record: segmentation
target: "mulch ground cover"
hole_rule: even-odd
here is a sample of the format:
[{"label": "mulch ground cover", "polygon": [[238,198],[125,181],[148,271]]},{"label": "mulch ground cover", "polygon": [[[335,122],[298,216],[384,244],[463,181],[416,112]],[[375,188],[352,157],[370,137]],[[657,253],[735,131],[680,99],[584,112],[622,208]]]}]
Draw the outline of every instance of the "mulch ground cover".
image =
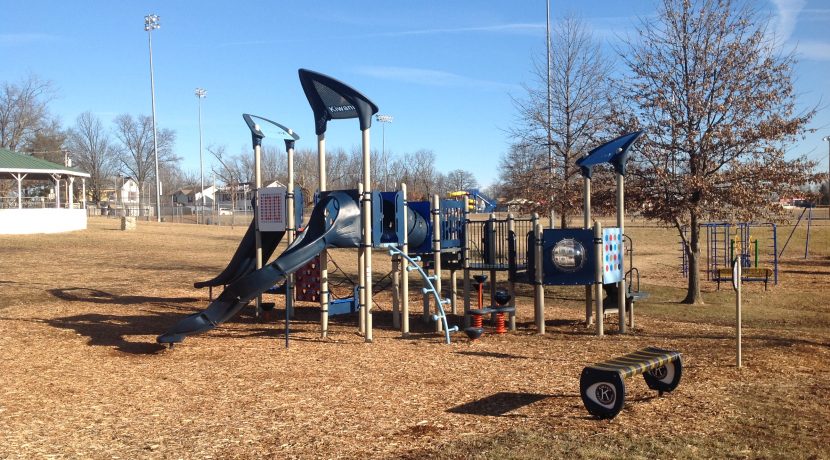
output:
[{"label": "mulch ground cover", "polygon": [[[170,349],[157,345],[154,339],[184,315],[203,309],[208,303],[208,291],[193,289],[192,282],[213,277],[228,261],[245,229],[141,222],[135,232],[120,232],[117,220],[91,219],[89,230],[60,235],[0,236],[0,458],[391,458],[476,457],[477,447],[493,440],[510,448],[505,456],[543,456],[537,451],[523,454],[511,432],[570,439],[595,448],[580,455],[597,456],[608,439],[626,438],[632,442],[627,457],[648,456],[658,440],[683,437],[673,456],[776,457],[829,457],[824,438],[830,414],[828,407],[830,340],[827,294],[830,260],[827,253],[803,264],[789,260],[790,276],[766,293],[760,285],[747,286],[745,294],[744,369],[735,369],[734,325],[726,320],[734,309],[731,291],[709,292],[714,320],[700,320],[693,307],[676,304],[683,292],[671,230],[631,228],[645,239],[663,231],[665,248],[643,250],[642,283],[655,293],[638,307],[635,334],[614,335],[616,318],[607,319],[609,334],[600,339],[584,326],[582,289],[548,289],[546,315],[547,335],[535,334],[532,297],[518,297],[518,332],[499,335],[488,333],[474,343],[459,333],[449,346],[413,313],[411,319],[415,332],[407,339],[391,328],[391,296],[388,290],[376,295],[374,342],[368,345],[358,333],[356,316],[332,318],[328,338],[319,337],[319,308],[301,302],[292,325],[290,348],[285,349],[282,322],[258,320],[250,307],[232,321]],[[579,397],[578,380],[582,367],[650,345],[682,351],[685,371],[677,391],[659,398],[639,377],[627,381],[627,406],[614,421],[599,421],[589,417]],[[332,254],[346,272],[356,273],[354,253],[340,249]],[[792,314],[753,317],[753,301],[770,309],[792,309]],[[378,253],[373,264],[378,279],[389,271],[388,257]],[[413,311],[420,305],[420,295],[412,294]],[[276,297],[278,318],[283,303]]]}]

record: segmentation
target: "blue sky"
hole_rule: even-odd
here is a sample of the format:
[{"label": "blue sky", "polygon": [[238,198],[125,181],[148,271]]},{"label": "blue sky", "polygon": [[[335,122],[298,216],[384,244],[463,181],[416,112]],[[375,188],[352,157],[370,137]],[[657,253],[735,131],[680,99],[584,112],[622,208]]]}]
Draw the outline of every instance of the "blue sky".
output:
[{"label": "blue sky", "polygon": [[[397,2],[335,0],[266,2],[174,1],[115,2],[109,1],[61,2],[0,0],[4,17],[0,35],[0,81],[16,81],[31,73],[54,82],[60,95],[51,108],[69,126],[82,111],[90,110],[108,123],[119,113],[150,114],[150,101],[147,33],[143,29],[143,17],[152,12],[161,16],[161,28],[153,33],[158,126],[177,130],[177,148],[185,170],[199,171],[197,86],[209,91],[203,102],[204,144],[226,144],[232,154],[250,148],[249,133],[240,115],[247,112],[270,118],[294,129],[301,137],[297,147],[316,149],[312,115],[297,78],[297,69],[302,67],[328,74],[360,90],[395,120],[385,126],[386,149],[393,152],[434,150],[440,170],[468,169],[486,186],[498,177],[499,158],[512,142],[505,130],[517,120],[512,98],[526,95],[521,85],[532,82],[533,59],[545,58],[545,0],[507,2],[486,0]],[[830,0],[758,0],[757,5],[773,19],[773,28],[788,48],[798,45],[800,63],[796,70],[796,85],[802,107],[819,101],[830,106]],[[638,19],[653,14],[654,1],[551,0],[553,21],[567,14],[581,16],[606,46],[608,59],[620,61],[610,47],[620,44],[620,37],[631,33]],[[820,138],[830,133],[830,107],[820,112],[812,126],[821,130],[790,149],[827,164],[827,146]],[[361,142],[356,120],[330,122],[327,146],[350,149]],[[373,148],[381,149],[381,127],[375,123],[372,132]],[[205,155],[206,171],[212,159]]]}]

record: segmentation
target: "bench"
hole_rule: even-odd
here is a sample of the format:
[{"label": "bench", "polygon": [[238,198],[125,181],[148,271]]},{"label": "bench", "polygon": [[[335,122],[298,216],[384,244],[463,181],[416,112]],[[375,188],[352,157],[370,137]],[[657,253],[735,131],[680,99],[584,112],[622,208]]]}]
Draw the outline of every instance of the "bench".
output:
[{"label": "bench", "polygon": [[649,388],[658,391],[659,395],[674,390],[679,383],[682,372],[682,361],[680,353],[655,347],[648,347],[638,351],[584,368],[580,378],[580,393],[583,403],[590,414],[603,419],[612,419],[623,409],[625,395],[624,379],[635,375],[642,374]]},{"label": "bench", "polygon": [[[765,292],[768,288],[768,283],[769,279],[773,274],[773,270],[769,268],[759,268],[747,267],[742,269],[741,282],[762,281],[764,282]],[[732,268],[726,268],[724,269],[718,269],[715,274],[714,280],[717,281],[717,288],[719,291],[721,281],[732,281]]]},{"label": "bench", "polygon": [[[633,316],[633,310],[635,302],[649,298],[649,292],[640,291],[638,292],[630,292],[626,294],[626,310],[629,316],[629,323]],[[606,298],[603,304],[603,311],[606,318],[613,315],[617,315],[619,313],[616,298],[609,299],[610,301]]]}]

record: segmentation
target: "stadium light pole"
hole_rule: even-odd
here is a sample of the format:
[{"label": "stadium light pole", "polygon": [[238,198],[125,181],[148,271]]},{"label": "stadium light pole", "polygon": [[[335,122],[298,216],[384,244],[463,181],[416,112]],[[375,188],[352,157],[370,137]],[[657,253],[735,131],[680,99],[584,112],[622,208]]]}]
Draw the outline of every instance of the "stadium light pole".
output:
[{"label": "stadium light pole", "polygon": [[830,136],[826,136],[822,138],[823,141],[828,142],[828,201],[828,217],[830,220]]},{"label": "stadium light pole", "polygon": [[160,195],[161,197],[157,145],[157,137],[155,107],[154,80],[152,49],[152,31],[156,29],[160,28],[160,16],[151,13],[145,17],[144,30],[148,32],[149,55],[150,75],[151,92],[152,114],[153,146],[155,169],[156,195],[156,210],[157,222],[161,222],[160,209]]},{"label": "stadium light pole", "polygon": [[393,122],[393,116],[389,115],[381,114],[377,114],[375,117],[377,122],[382,123],[382,154],[385,155],[385,124]]},{"label": "stadium light pole", "polygon": [[202,116],[201,103],[202,99],[206,97],[207,91],[202,88],[196,88],[195,92],[198,102],[199,138],[200,173],[200,185],[201,189],[200,192],[202,196],[202,205],[201,209],[203,217],[203,224],[204,222],[205,194],[204,189],[204,180],[203,157],[202,128]]},{"label": "stadium light pole", "polygon": [[[393,122],[393,116],[384,114],[376,114],[375,117],[377,122],[381,123],[382,129],[382,155],[385,162],[385,124]],[[385,174],[385,180],[388,180],[388,174]],[[388,189],[388,184],[384,184],[385,189]]]}]

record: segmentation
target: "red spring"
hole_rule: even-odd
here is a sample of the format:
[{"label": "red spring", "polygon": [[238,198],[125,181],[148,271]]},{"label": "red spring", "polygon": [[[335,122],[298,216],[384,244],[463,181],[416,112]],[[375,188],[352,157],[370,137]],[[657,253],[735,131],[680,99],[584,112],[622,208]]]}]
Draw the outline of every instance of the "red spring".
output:
[{"label": "red spring", "polygon": [[496,328],[495,333],[502,334],[507,332],[506,326],[505,315],[503,312],[497,312],[496,315]]},{"label": "red spring", "polygon": [[483,324],[482,315],[479,315],[476,314],[472,315],[472,326],[476,328],[482,328]]}]

